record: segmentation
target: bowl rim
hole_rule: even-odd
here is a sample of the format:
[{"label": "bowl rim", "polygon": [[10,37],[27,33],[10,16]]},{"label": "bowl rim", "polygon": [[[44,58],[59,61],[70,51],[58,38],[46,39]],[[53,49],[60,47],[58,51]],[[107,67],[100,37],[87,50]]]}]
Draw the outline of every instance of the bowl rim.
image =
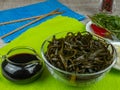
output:
[{"label": "bowl rim", "polygon": [[[92,35],[91,33],[91,35],[99,38],[106,41],[111,44],[112,48],[114,48],[115,57],[114,55],[113,57],[113,61],[109,66],[104,69],[97,72],[91,73],[86,73],[84,74],[80,73],[76,73],[65,71],[56,67],[49,62],[46,58],[44,52],[44,46],[49,40],[50,39],[55,35],[59,35],[58,34],[66,32],[67,34],[68,30],[67,32],[65,31],[61,32],[59,32],[51,35],[46,38],[43,42],[41,46],[40,53],[41,51],[42,58],[46,64],[57,71],[67,74],[71,75],[72,74],[77,76],[82,75],[86,76],[93,75],[101,74],[110,69],[113,67],[117,60],[116,58],[117,54],[116,50],[109,40],[104,39],[99,37],[95,35]],[[83,31],[86,32],[87,32],[87,31]],[[76,32],[75,30],[74,32]],[[69,32],[70,32],[70,31],[69,30]],[[79,32],[80,32],[80,31],[79,30]],[[88,33],[89,33],[90,32],[88,32]]]},{"label": "bowl rim", "polygon": [[[35,49],[29,46],[17,46],[12,48],[4,55],[2,55],[2,59],[4,59],[8,61],[10,63],[16,65],[25,65],[33,63],[30,61],[31,62],[27,62],[23,63],[25,62],[22,63],[14,62],[9,59],[9,55],[10,53],[15,51],[16,50],[22,50],[23,49],[31,51],[33,53],[35,53],[31,55],[35,55],[38,60],[34,61],[34,63],[41,63],[42,67],[44,66],[44,62],[42,61],[40,56],[36,51]],[[21,54],[20,52],[19,54]],[[28,54],[30,54],[29,52]]]}]

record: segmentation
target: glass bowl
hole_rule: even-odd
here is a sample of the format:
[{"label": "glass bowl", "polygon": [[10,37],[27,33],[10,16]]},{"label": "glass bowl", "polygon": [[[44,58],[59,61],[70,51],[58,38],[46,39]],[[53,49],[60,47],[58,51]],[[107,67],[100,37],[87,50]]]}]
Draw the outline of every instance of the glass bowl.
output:
[{"label": "glass bowl", "polygon": [[8,80],[12,81],[19,84],[24,84],[29,83],[37,79],[41,76],[44,66],[44,62],[41,59],[39,55],[33,48],[26,46],[18,46],[16,47],[15,47],[9,50],[6,54],[2,56],[2,59],[1,68],[3,76]]},{"label": "glass bowl", "polygon": [[[69,33],[65,31],[66,32],[63,32],[57,33],[47,38],[43,43],[41,47],[41,52],[43,60],[44,60],[47,67],[49,71],[52,75],[52,76],[58,80],[59,80],[69,85],[74,86],[83,86],[90,85],[98,81],[98,80],[102,79],[102,78],[106,73],[110,71],[111,67],[112,68],[116,61],[116,51],[112,45],[107,41],[104,41],[106,40],[99,38],[101,37],[94,36],[87,32],[82,32],[82,33],[74,31],[70,31]],[[47,55],[48,51],[48,47],[55,47],[60,44],[62,43],[56,43],[56,45],[54,46],[48,46],[51,44],[56,42],[53,42],[57,39],[63,39],[67,36],[66,35],[70,36],[74,33],[75,33],[83,35],[90,34],[88,35],[92,36],[92,40],[98,40],[104,43],[104,44],[111,45],[107,48],[108,50],[110,55],[112,55],[111,59],[108,54],[107,56],[109,56],[105,58],[109,58],[111,61],[111,63],[107,66],[101,70],[95,72],[95,70],[93,73],[93,71],[89,69],[89,73],[85,72],[83,73],[79,72],[78,74],[77,69],[72,71],[68,71],[66,68],[66,70],[62,69],[63,67],[57,67],[61,64],[58,62],[57,62],[53,64],[53,63],[51,65],[51,60],[47,58],[49,57]],[[64,64],[64,68],[66,63],[63,63],[66,61],[64,61],[68,53],[72,55],[72,53],[70,52],[67,52],[63,58],[62,56],[60,59],[64,59],[60,61]],[[52,53],[52,52],[60,52],[61,48],[60,51],[58,48],[58,51],[57,50],[55,51],[54,50],[50,52]],[[74,40],[68,43],[65,44],[67,44],[72,43],[74,46]],[[89,43],[85,41],[91,37],[89,37],[85,40],[82,41],[84,41],[87,43]],[[56,53],[55,54],[51,54],[51,57],[55,55]],[[89,62],[87,66],[86,67],[86,68],[89,67]],[[53,58],[53,61],[57,60],[54,58]],[[80,67],[83,67],[82,64],[78,64],[81,65]],[[97,45],[96,43],[96,47],[100,48]],[[93,51],[93,53],[91,55],[95,53]],[[79,63],[75,63],[77,64]],[[80,68],[79,69],[80,72]],[[93,69],[95,69],[94,67]],[[72,67],[72,64],[71,65]]]}]

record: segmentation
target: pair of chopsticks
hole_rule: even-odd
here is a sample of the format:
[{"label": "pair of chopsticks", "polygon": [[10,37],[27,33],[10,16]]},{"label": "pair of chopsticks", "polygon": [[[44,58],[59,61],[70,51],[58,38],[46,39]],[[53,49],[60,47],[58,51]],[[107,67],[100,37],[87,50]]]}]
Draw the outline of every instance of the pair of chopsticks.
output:
[{"label": "pair of chopsticks", "polygon": [[57,10],[54,10],[50,12],[47,14],[42,15],[38,16],[28,17],[30,18],[25,18],[17,20],[10,21],[6,22],[0,23],[0,26],[3,25],[14,23],[19,22],[23,22],[21,21],[36,19],[32,21],[18,28],[17,28],[14,30],[0,37],[2,39],[20,30],[38,21],[48,16],[54,15],[57,14],[62,14],[63,12],[64,11],[60,12],[59,9],[55,9]]}]

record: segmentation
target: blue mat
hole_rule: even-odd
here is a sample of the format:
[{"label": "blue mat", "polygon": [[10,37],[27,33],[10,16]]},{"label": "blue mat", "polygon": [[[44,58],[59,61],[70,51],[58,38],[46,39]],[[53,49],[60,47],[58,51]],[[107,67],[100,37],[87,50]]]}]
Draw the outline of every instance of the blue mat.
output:
[{"label": "blue mat", "polygon": [[[47,1],[37,3],[35,4],[29,5],[22,7],[15,8],[6,10],[0,11],[0,23],[3,22],[14,20],[18,19],[25,18],[33,16],[37,16],[40,15],[45,14],[58,8],[60,8],[61,12],[62,10],[66,12],[61,15],[66,16],[67,16],[75,18],[79,20],[84,20],[85,18],[85,16],[81,14],[79,14],[73,11],[61,3],[57,0],[45,0]],[[19,30],[19,31],[4,38],[3,39],[5,43],[6,41],[6,43],[11,41],[21,34],[28,29],[41,23],[42,22],[51,18],[55,16],[50,16],[48,17],[43,19],[23,29]],[[26,20],[28,21],[20,22],[19,22],[11,24],[0,26],[0,36],[2,36],[7,33],[27,23],[31,21],[32,20]]]}]

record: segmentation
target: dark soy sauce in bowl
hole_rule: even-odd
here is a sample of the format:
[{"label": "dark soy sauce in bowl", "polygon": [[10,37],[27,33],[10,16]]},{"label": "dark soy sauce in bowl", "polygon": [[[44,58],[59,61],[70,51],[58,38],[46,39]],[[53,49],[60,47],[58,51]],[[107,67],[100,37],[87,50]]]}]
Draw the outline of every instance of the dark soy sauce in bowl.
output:
[{"label": "dark soy sauce in bowl", "polygon": [[41,62],[40,61],[36,55],[32,54],[24,53],[19,53],[21,54],[16,54],[11,56],[7,58],[6,57],[2,64],[2,70],[3,76],[4,76],[9,80],[14,81],[18,83],[25,83],[30,82],[38,78],[39,78],[39,77],[41,74],[41,72],[43,68],[43,63]]}]

